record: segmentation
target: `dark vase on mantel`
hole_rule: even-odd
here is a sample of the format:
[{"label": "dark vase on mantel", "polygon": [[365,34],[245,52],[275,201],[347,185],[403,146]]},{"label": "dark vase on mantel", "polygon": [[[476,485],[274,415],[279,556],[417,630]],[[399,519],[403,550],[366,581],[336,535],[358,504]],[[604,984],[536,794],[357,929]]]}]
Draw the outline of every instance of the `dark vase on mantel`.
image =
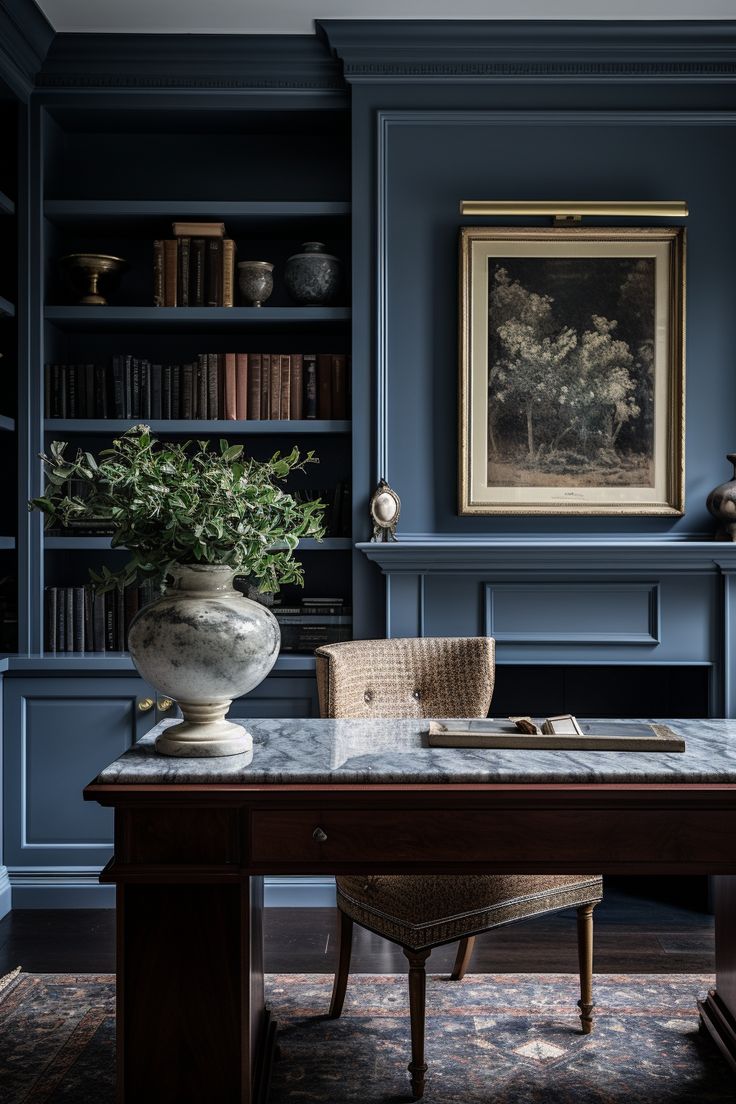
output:
[{"label": "dark vase on mantel", "polygon": [[727,454],[727,458],[733,466],[733,477],[715,488],[708,496],[706,505],[711,514],[719,522],[720,526],[715,535],[715,539],[719,541],[736,541],[736,453]]}]

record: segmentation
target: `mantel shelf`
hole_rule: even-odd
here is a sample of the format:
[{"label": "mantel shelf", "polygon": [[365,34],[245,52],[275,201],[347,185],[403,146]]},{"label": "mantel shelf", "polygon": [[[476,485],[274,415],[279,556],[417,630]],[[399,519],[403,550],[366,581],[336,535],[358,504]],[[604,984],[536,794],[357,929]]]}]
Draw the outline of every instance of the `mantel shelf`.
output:
[{"label": "mantel shelf", "polygon": [[[346,420],[160,420],[145,419],[145,423],[155,434],[166,435],[187,436],[217,434],[232,437],[310,435],[343,435],[351,433],[351,422]],[[45,431],[50,434],[62,433],[105,436],[121,433],[142,421],[131,419],[65,419],[51,418],[44,421]]]},{"label": "mantel shelf", "polygon": [[[69,550],[73,551],[88,550],[111,550],[111,538],[107,536],[60,536],[52,535],[45,537],[45,549],[50,550]],[[300,541],[297,552],[316,552],[347,551],[352,549],[353,545],[351,538],[332,537],[319,541],[313,538],[304,538]],[[120,547],[115,551],[126,551],[125,547]],[[0,542],[0,548],[4,546]]]},{"label": "mantel shelf", "polygon": [[114,306],[50,306],[45,309],[45,319],[66,331],[109,332],[128,330],[132,327],[141,332],[177,330],[184,333],[192,330],[205,329],[211,331],[238,329],[308,329],[311,325],[340,324],[350,323],[351,309],[342,307],[172,307]]},{"label": "mantel shelf", "polygon": [[423,537],[410,535],[393,543],[361,542],[355,546],[385,574],[422,574],[426,573],[487,574],[494,578],[533,575],[601,576],[629,575],[651,572],[655,578],[665,574],[708,574],[713,572],[736,573],[736,543],[669,538],[513,537],[484,538],[450,537]]}]

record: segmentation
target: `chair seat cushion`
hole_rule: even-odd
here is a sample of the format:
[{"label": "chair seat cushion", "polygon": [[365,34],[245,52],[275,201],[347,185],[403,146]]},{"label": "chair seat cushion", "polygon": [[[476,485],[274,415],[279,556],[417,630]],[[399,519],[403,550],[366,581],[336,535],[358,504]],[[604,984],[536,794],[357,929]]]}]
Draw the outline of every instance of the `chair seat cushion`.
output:
[{"label": "chair seat cushion", "polygon": [[516,920],[552,911],[598,902],[602,897],[602,878],[594,875],[352,875],[337,877],[337,899],[339,908],[358,923],[404,946],[417,950],[456,940]]}]

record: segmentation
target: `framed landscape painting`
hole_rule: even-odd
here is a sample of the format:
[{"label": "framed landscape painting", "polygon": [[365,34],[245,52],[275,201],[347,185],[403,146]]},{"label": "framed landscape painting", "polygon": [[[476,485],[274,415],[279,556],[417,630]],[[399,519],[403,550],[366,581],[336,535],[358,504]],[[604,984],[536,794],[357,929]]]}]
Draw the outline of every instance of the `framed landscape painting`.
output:
[{"label": "framed landscape painting", "polygon": [[684,232],[680,228],[465,228],[460,231],[460,514],[559,514],[682,515],[684,508]]}]

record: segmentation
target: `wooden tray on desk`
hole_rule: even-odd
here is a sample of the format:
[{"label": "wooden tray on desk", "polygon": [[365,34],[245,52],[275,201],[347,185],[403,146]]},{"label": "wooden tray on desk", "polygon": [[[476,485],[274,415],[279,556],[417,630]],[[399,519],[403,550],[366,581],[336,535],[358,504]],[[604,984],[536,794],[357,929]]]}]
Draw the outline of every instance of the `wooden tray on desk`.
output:
[{"label": "wooden tray on desk", "polygon": [[686,747],[684,739],[673,732],[667,725],[650,723],[626,722],[579,722],[583,734],[529,734],[521,732],[510,722],[488,719],[484,720],[449,722],[430,721],[427,737],[430,747],[471,748],[609,751],[684,752]]}]

